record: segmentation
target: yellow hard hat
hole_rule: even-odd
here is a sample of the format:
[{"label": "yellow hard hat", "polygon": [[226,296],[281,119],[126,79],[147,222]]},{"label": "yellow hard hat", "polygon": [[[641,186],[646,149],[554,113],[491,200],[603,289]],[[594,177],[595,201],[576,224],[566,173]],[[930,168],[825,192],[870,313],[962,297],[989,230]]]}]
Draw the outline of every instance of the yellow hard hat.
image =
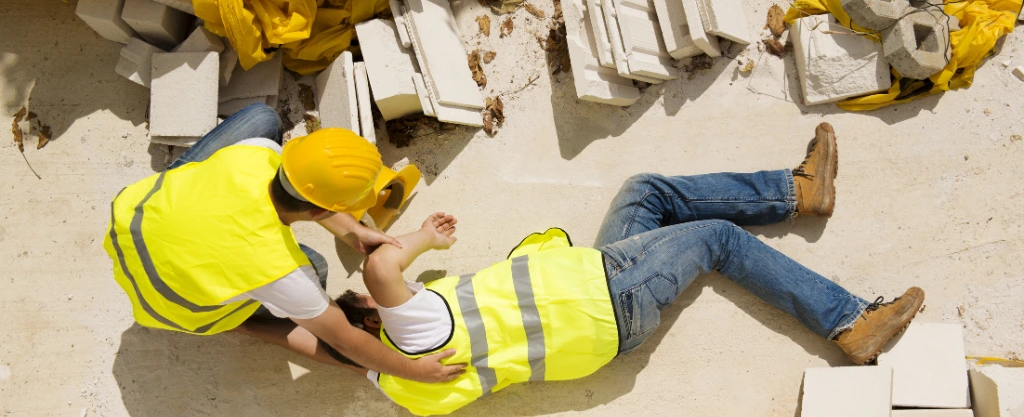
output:
[{"label": "yellow hard hat", "polygon": [[376,196],[373,187],[383,166],[380,153],[374,145],[350,130],[339,128],[324,128],[305,136],[292,139],[284,145],[282,153],[282,186],[294,197],[335,212],[351,212],[365,209],[375,204]]}]

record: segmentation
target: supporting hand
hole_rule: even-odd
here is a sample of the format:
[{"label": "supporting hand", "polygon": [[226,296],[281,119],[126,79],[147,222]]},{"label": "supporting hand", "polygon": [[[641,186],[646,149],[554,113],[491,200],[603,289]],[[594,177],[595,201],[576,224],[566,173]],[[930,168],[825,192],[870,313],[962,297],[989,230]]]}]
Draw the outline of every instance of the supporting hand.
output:
[{"label": "supporting hand", "polygon": [[354,231],[355,237],[354,241],[348,242],[355,249],[362,254],[367,255],[371,253],[382,245],[387,244],[394,246],[398,248],[402,248],[401,243],[396,239],[382,232],[363,226],[358,228]]},{"label": "supporting hand", "polygon": [[412,378],[416,381],[429,383],[444,382],[451,381],[465,373],[466,364],[445,365],[441,361],[452,356],[456,353],[455,349],[449,349],[442,352],[425,356],[418,359],[414,362],[417,366],[416,372],[417,378]]}]

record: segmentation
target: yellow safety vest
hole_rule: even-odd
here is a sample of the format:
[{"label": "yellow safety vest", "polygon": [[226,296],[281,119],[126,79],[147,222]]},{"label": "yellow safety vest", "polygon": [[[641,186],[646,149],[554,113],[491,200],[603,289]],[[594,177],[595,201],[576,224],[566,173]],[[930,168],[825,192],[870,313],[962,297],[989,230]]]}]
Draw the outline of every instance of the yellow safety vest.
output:
[{"label": "yellow safety vest", "polygon": [[301,250],[290,227],[281,223],[269,195],[269,186],[281,163],[280,155],[268,148],[242,145],[224,148],[203,162],[191,163],[149,177],[124,188],[112,202],[110,229],[103,246],[113,261],[114,276],[131,301],[136,322],[144,326],[205,335],[215,334],[237,327],[259,307],[259,302],[249,300],[220,305],[227,300],[275,280],[310,262]]},{"label": "yellow safety vest", "polygon": [[388,375],[379,375],[378,382],[383,392],[392,400],[417,415],[447,414],[479,398],[518,382],[565,380],[580,378],[591,374],[615,357],[618,350],[618,330],[611,302],[601,253],[593,249],[572,247],[567,235],[560,229],[549,229],[546,233],[529,235],[510,255],[509,259],[472,274],[442,278],[426,284],[426,289],[440,295],[447,304],[453,323],[453,330],[448,342],[428,352],[403,352],[389,339],[385,328],[381,328],[381,341],[412,359],[454,347],[457,352],[447,363],[468,363],[465,374],[448,383],[430,384],[411,381]]}]

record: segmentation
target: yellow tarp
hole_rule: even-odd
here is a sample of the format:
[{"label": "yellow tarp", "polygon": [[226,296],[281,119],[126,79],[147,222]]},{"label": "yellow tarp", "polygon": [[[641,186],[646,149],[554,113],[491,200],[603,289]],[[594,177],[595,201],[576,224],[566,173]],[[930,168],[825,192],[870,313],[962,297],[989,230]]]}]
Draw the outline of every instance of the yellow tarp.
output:
[{"label": "yellow tarp", "polygon": [[[952,58],[944,69],[927,80],[916,80],[902,77],[893,69],[894,83],[888,92],[870,95],[838,102],[838,106],[844,110],[857,111],[871,110],[894,104],[903,103],[919,97],[970,86],[977,67],[993,48],[1000,37],[1013,31],[1018,14],[1022,6],[1022,0],[945,0],[944,12],[959,19],[961,30],[951,33]],[[853,23],[847,13],[842,9],[840,0],[796,0],[787,13],[785,19],[787,25],[792,25],[796,19],[809,15],[831,13],[839,23],[861,33],[874,32]],[[877,41],[881,38],[876,34],[868,36]]]},{"label": "yellow tarp", "polygon": [[192,0],[197,16],[205,21],[205,27],[214,33],[227,38],[239,56],[239,62],[245,70],[261,62],[271,59],[277,49],[284,53],[283,61],[286,68],[301,74],[309,74],[323,69],[348,48],[355,34],[354,24],[367,20],[389,8],[387,0]]}]

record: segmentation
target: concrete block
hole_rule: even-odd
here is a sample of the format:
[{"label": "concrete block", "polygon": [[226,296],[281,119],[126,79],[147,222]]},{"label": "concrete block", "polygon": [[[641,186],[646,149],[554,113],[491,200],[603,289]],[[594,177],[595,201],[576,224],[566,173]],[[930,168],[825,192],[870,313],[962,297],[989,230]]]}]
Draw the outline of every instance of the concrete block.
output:
[{"label": "concrete block", "polygon": [[944,68],[951,57],[950,34],[943,14],[938,11],[927,9],[920,12],[911,14],[897,21],[893,27],[883,31],[883,48],[885,56],[894,69],[905,77],[924,80]]},{"label": "concrete block", "polygon": [[892,368],[879,366],[856,366],[858,367],[806,368],[803,384],[803,396],[801,406],[801,417],[890,417],[891,406]]},{"label": "concrete block", "polygon": [[467,52],[462,42],[455,19],[450,7],[448,0],[407,0],[408,17],[406,21],[410,29],[411,39],[423,77],[429,81],[426,86],[431,89],[436,100],[443,104],[478,109],[482,109],[485,104],[467,63]]},{"label": "concrete block", "polygon": [[690,36],[693,43],[705,53],[711,57],[717,57],[721,56],[721,52],[719,40],[716,36],[707,32],[708,28],[704,27],[700,12],[700,7],[697,0],[681,0],[690,32]]},{"label": "concrete block", "polygon": [[751,43],[751,37],[744,10],[740,0],[697,0],[701,15],[702,22],[706,30],[715,35],[725,38],[742,45],[747,45]]},{"label": "concrete block", "polygon": [[152,58],[152,77],[150,109],[150,136],[187,137],[202,137],[217,125],[217,83],[219,63],[217,52],[190,52],[188,53],[155,53]]},{"label": "concrete block", "polygon": [[[389,0],[389,4],[394,20],[392,27],[395,27],[400,44],[405,48],[411,48],[411,41],[409,37],[402,6],[401,5],[401,0]],[[360,43],[364,40],[360,36]]]},{"label": "concrete block", "polygon": [[828,23],[821,16],[809,16],[797,20],[790,29],[790,38],[793,44],[798,73],[806,105],[814,105],[839,101],[848,98],[888,90],[891,85],[889,64],[882,54],[882,46],[866,38],[843,34],[850,31],[837,24]]},{"label": "concrete block", "polygon": [[691,30],[685,14],[681,0],[652,0],[661,29],[662,36],[668,53],[673,59],[683,59],[701,54],[702,50],[695,45],[690,34]]},{"label": "concrete block", "polygon": [[969,409],[904,409],[900,410],[893,410],[890,417],[974,417],[973,411]]},{"label": "concrete block", "polygon": [[908,0],[841,0],[841,6],[855,23],[863,27],[871,30],[880,31],[890,27],[894,23],[910,8],[910,4]]},{"label": "concrete block", "polygon": [[76,13],[80,18],[103,38],[126,45],[132,38],[137,36],[135,31],[121,17],[124,4],[124,0],[80,0],[76,8]]},{"label": "concrete block", "polygon": [[602,7],[616,65],[618,74],[626,78],[637,79],[647,82],[668,80],[678,78],[678,71],[674,66],[671,57],[666,50],[659,23],[651,0],[603,0]]},{"label": "concrete block", "polygon": [[191,0],[152,0],[158,3],[165,5],[194,16],[195,14],[194,8]]},{"label": "concrete block", "polygon": [[[603,10],[603,4],[601,0],[585,0],[586,14],[589,18],[589,24],[587,26],[593,35],[598,59],[601,66],[613,69],[617,68],[615,62]],[[579,28],[585,29],[583,25]]]},{"label": "concrete block", "polygon": [[151,83],[151,61],[153,54],[165,52],[162,50],[149,44],[138,38],[132,38],[127,45],[123,47],[120,53],[120,57],[115,67],[115,73],[123,76],[136,83],[149,88]]},{"label": "concrete block", "polygon": [[620,106],[632,105],[639,97],[639,91],[630,80],[618,75],[615,69],[605,67],[600,64],[598,57],[598,49],[595,41],[595,35],[589,24],[592,20],[588,14],[592,11],[585,6],[582,0],[562,0],[562,9],[566,27],[566,41],[568,46],[575,89],[579,98],[588,101]]},{"label": "concrete block", "polygon": [[904,333],[890,341],[878,357],[878,365],[893,367],[893,406],[928,408],[968,408],[968,384],[962,326],[954,324],[926,323],[915,322],[910,324]]},{"label": "concrete block", "polygon": [[221,53],[225,47],[223,41],[219,37],[203,27],[198,27],[180,44],[171,51],[174,52],[214,52]]},{"label": "concrete block", "polygon": [[270,97],[252,97],[250,98],[244,98],[229,100],[224,102],[218,103],[217,112],[217,116],[226,118],[254,103],[265,103],[269,105],[268,101]]},{"label": "concrete block", "polygon": [[359,134],[371,143],[376,144],[376,134],[373,121],[372,112],[372,105],[369,82],[367,76],[367,68],[363,62],[358,62],[354,64],[355,85],[359,122]]},{"label": "concrete block", "polygon": [[168,50],[181,43],[187,37],[194,17],[183,12],[155,2],[151,0],[125,0],[122,16],[123,20],[130,26],[144,39],[151,44]]},{"label": "concrete block", "polygon": [[360,129],[358,115],[358,107],[355,85],[354,66],[351,52],[346,51],[316,77],[316,98],[322,127],[336,127],[348,129],[358,133]]},{"label": "concrete block", "polygon": [[220,88],[218,101],[221,102],[241,98],[262,97],[278,95],[279,91],[283,67],[282,62],[282,54],[278,53],[271,59],[257,64],[247,71],[240,65],[236,65],[231,76],[230,81],[227,85]]},{"label": "concrete block", "polygon": [[417,70],[412,51],[402,46],[394,23],[387,20],[375,19],[358,24],[356,29],[360,43],[374,101],[385,120],[390,120],[423,111],[412,76]]},{"label": "concrete block", "polygon": [[1017,417],[1024,416],[1024,367],[1011,368],[994,365],[982,365],[973,367],[969,370],[973,409],[975,417]]},{"label": "concrete block", "polygon": [[234,70],[239,60],[237,52],[228,41],[221,39],[225,47],[220,56],[220,70],[219,85],[223,87],[228,85]]}]

